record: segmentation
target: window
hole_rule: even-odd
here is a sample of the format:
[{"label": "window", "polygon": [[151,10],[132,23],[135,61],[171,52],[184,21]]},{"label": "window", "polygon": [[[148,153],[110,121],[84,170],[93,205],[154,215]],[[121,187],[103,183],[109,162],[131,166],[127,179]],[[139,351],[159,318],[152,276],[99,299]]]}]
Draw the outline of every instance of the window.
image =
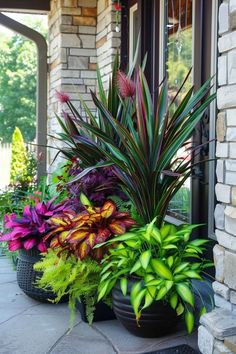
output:
[{"label": "window", "polygon": [[[163,45],[159,45],[160,67],[159,83],[167,73],[169,77],[170,95],[174,94],[191,66],[193,67],[191,75],[186,85],[193,84],[197,90],[209,77],[214,75],[216,71],[217,49],[217,20],[218,6],[216,1],[211,0],[207,1],[199,0],[164,0],[160,2],[159,17],[160,27],[159,42]],[[169,208],[169,212],[170,220],[177,223],[181,222],[204,223],[207,225],[199,232],[204,236],[208,235],[214,239],[214,206],[215,202],[214,197],[215,171],[214,161],[208,163],[204,163],[197,166],[192,177],[188,180],[186,184],[177,194],[171,202]],[[215,125],[216,107],[214,101],[198,126],[192,140],[198,144],[202,144],[215,138]],[[215,155],[215,147],[213,142],[209,145],[202,146],[201,155],[196,158],[196,162],[199,160],[204,160],[213,159]]]},{"label": "window", "polygon": [[[193,11],[192,0],[180,0],[178,1],[168,0],[166,4],[167,18],[166,25],[166,37],[165,41],[166,51],[166,58],[165,67],[168,77],[169,100],[171,101],[175,96],[193,64]],[[170,202],[167,214],[183,222],[189,222],[191,217],[191,178],[188,178],[182,187]],[[185,90],[182,91],[182,97],[192,87],[193,77],[192,72],[185,85]],[[189,146],[187,146],[179,152],[178,156],[189,156],[188,147],[192,144],[189,140]]]},{"label": "window", "polygon": [[[193,66],[192,73],[187,84],[191,86],[192,82],[197,90],[208,78],[216,73],[217,47],[217,35],[218,1],[210,0],[148,0],[129,0],[123,2],[124,11],[126,11],[126,27],[123,23],[122,38],[122,50],[121,57],[126,59],[127,65],[133,52],[133,45],[131,32],[127,39],[127,32],[131,29],[134,22],[131,8],[137,3],[135,10],[135,17],[137,21],[137,27],[141,29],[140,63],[146,53],[149,53],[146,68],[146,74],[154,100],[158,94],[158,87],[167,73],[170,81],[170,95],[174,94],[188,71]],[[200,223],[205,223],[206,227],[200,231],[200,235],[214,237],[214,207],[215,163],[214,161],[200,165],[195,170],[194,175],[170,203],[168,220],[177,224],[183,222]],[[198,144],[214,139],[215,127],[216,105],[212,103],[207,113],[197,128],[193,140]],[[209,146],[205,145],[201,151],[203,159],[215,159],[215,146],[212,142]]]}]

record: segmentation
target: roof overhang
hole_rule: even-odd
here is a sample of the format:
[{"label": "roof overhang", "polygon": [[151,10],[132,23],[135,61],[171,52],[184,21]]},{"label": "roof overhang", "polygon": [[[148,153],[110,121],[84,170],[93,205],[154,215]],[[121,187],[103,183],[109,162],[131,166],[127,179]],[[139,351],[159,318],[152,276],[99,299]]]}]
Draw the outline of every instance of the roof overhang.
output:
[{"label": "roof overhang", "polygon": [[0,11],[22,12],[29,13],[46,13],[51,10],[50,9],[50,0],[38,0],[34,1],[30,0],[0,0]]}]

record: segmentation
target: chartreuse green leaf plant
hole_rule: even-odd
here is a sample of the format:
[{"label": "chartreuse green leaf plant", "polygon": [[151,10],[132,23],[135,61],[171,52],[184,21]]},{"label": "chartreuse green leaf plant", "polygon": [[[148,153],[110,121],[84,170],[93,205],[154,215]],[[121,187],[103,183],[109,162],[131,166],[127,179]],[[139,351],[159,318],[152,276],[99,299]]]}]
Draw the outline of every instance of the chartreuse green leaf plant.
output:
[{"label": "chartreuse green leaf plant", "polygon": [[[194,324],[195,301],[193,279],[203,280],[202,276],[205,268],[212,266],[212,263],[202,257],[208,240],[199,239],[191,240],[190,237],[193,229],[199,225],[183,225],[178,227],[168,224],[163,224],[160,229],[155,224],[156,218],[150,223],[141,227],[134,227],[128,232],[120,236],[113,238],[104,244],[112,246],[102,262],[102,267],[99,289],[98,301],[109,294],[116,283],[119,282],[123,295],[126,296],[128,287],[128,282],[130,277],[135,276],[137,280],[131,288],[130,299],[134,312],[136,316],[137,324],[144,309],[148,307],[155,301],[161,300],[168,303],[176,311],[177,315],[184,315],[186,326],[188,333],[192,332]],[[203,314],[206,310],[204,303],[201,297],[202,307],[199,314]]]},{"label": "chartreuse green leaf plant", "polygon": [[37,284],[39,288],[47,290],[49,289],[55,293],[57,297],[52,301],[58,303],[64,296],[68,296],[70,312],[70,328],[72,328],[75,318],[76,302],[81,302],[82,300],[85,304],[87,321],[91,324],[93,320],[94,313],[97,296],[97,289],[99,284],[100,270],[100,265],[93,258],[88,257],[82,261],[72,254],[69,257],[67,252],[63,251],[58,256],[58,250],[49,249],[47,253],[44,253],[41,260],[34,265],[34,269],[42,274],[37,280]]}]

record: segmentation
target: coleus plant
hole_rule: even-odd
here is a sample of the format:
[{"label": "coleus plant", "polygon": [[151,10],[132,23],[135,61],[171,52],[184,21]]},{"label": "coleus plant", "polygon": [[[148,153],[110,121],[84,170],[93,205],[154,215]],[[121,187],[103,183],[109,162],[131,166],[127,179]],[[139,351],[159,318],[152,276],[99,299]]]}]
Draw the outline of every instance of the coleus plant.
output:
[{"label": "coleus plant", "polygon": [[52,229],[44,238],[44,241],[50,241],[50,248],[55,249],[59,249],[59,253],[67,250],[68,254],[72,254],[82,260],[88,255],[97,260],[102,259],[105,249],[104,247],[93,251],[93,246],[104,242],[115,235],[120,235],[126,232],[135,222],[130,216],[129,212],[118,212],[114,202],[107,199],[102,207],[93,207],[88,199],[82,193],[81,198],[82,203],[85,207],[84,211],[78,214],[74,213],[66,213],[50,218],[49,223]]},{"label": "coleus plant", "polygon": [[5,223],[4,226],[5,229],[11,229],[11,231],[3,234],[0,238],[0,242],[8,242],[8,247],[10,251],[15,251],[20,249],[24,249],[28,250],[35,247],[41,252],[46,252],[48,247],[47,242],[42,238],[49,229],[49,226],[47,220],[54,215],[62,212],[68,210],[70,210],[65,203],[55,203],[55,198],[47,202],[37,202],[34,206],[28,205],[24,207],[23,211],[22,216],[18,216],[14,213],[5,215],[4,220]]},{"label": "coleus plant", "polygon": [[[108,253],[102,262],[101,279],[100,280],[98,301],[109,294],[118,281],[122,292],[125,297],[128,291],[128,287],[129,277],[135,276],[136,281],[133,285],[130,292],[130,301],[134,311],[138,323],[143,310],[147,308],[155,301],[163,301],[168,302],[178,315],[184,314],[188,334],[192,332],[194,325],[195,299],[194,298],[194,286],[192,279],[202,280],[202,275],[205,268],[214,265],[210,261],[203,258],[204,246],[210,241],[201,239],[190,240],[191,231],[199,225],[183,225],[177,228],[172,225],[166,224],[159,228],[155,226],[155,218],[151,223],[141,227],[134,227],[128,232],[122,235],[107,241],[103,246],[110,246]],[[200,311],[200,315],[207,311],[200,295],[203,304]]]}]

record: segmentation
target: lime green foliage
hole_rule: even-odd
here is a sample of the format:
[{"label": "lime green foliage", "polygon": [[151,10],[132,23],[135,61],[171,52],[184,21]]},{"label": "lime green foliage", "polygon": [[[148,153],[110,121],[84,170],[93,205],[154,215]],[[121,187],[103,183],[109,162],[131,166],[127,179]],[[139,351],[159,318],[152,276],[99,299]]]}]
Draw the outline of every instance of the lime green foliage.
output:
[{"label": "lime green foliage", "polygon": [[16,184],[16,183],[21,184],[22,189],[26,191],[29,187],[29,185],[36,181],[37,168],[37,164],[35,156],[33,152],[27,151],[23,136],[19,128],[16,127],[13,134],[12,138],[11,157],[11,162],[10,179],[11,183]]},{"label": "lime green foliage", "polygon": [[[130,275],[134,275],[139,278],[131,289],[130,300],[138,323],[142,310],[148,307],[155,301],[161,300],[169,303],[172,308],[176,310],[177,315],[181,315],[184,313],[187,331],[191,334],[194,324],[194,318],[193,314],[195,310],[194,297],[194,287],[191,281],[193,279],[203,280],[201,275],[206,267],[212,266],[212,263],[207,260],[203,259],[204,245],[209,242],[206,240],[190,240],[191,231],[198,225],[183,225],[177,228],[173,225],[167,224],[162,225],[160,229],[155,226],[155,219],[151,223],[139,228],[133,228],[132,230],[105,243],[107,245],[113,245],[102,263],[101,279],[99,287],[99,300],[108,295],[116,283],[119,281],[122,292],[126,296],[128,285],[128,279]],[[205,309],[204,302],[203,309]]]},{"label": "lime green foliage", "polygon": [[23,137],[21,132],[19,128],[16,127],[13,134],[12,139],[12,148],[10,178],[11,183],[14,183],[25,178],[26,178],[27,174],[27,163],[28,165],[26,149]]},{"label": "lime green foliage", "polygon": [[[183,42],[181,53],[179,54],[177,49],[176,42],[178,34],[175,33],[169,37],[168,53],[167,68],[168,73],[169,81],[170,94],[174,93],[175,94],[178,90],[188,73],[193,64],[192,51],[192,39],[193,33],[191,27],[181,31],[182,40],[182,44]],[[185,87],[186,92],[191,88],[191,84],[192,78],[190,77],[187,81]]]},{"label": "lime green foliage", "polygon": [[86,314],[89,324],[91,324],[93,320],[93,313],[95,309],[96,297],[99,280],[99,276],[101,268],[96,261],[93,260],[88,257],[82,261],[73,256],[68,257],[67,252],[61,253],[59,257],[54,251],[49,249],[48,253],[43,255],[43,257],[41,261],[35,264],[34,269],[43,273],[42,277],[38,279],[37,283],[40,288],[45,289],[50,288],[57,296],[54,302],[58,302],[63,296],[68,295],[69,297],[69,306],[71,315],[70,322],[70,327],[72,327],[75,317],[75,310],[76,302],[79,301],[84,300],[86,305]]}]

